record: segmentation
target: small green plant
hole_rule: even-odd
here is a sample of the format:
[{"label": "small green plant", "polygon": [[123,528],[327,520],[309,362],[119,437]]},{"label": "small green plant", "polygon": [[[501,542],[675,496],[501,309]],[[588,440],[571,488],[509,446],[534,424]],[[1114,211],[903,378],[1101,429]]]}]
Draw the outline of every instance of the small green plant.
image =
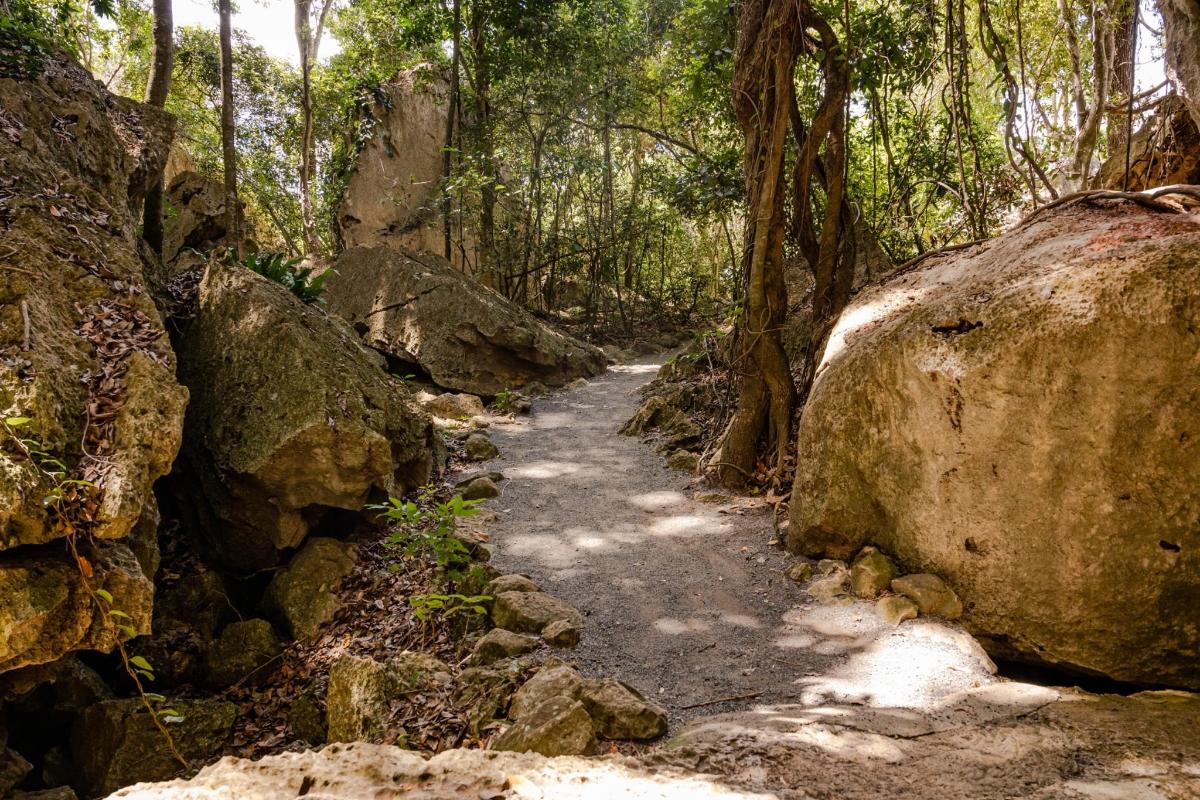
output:
[{"label": "small green plant", "polygon": [[487,613],[486,605],[492,598],[486,595],[438,594],[411,595],[409,602],[417,619],[424,621],[437,618],[449,621],[457,616],[483,615]]},{"label": "small green plant", "polygon": [[479,513],[478,500],[465,500],[459,494],[444,502],[436,502],[433,487],[426,487],[417,498],[419,502],[389,498],[387,503],[367,507],[378,512],[379,517],[395,524],[384,542],[385,546],[403,550],[404,554],[411,557],[427,556],[437,567],[455,580],[470,563],[470,554],[465,544],[453,535],[458,519],[475,516]]},{"label": "small green plant", "polygon": [[516,410],[516,394],[507,390],[502,390],[495,395],[491,405],[494,410],[501,413],[509,413]]},{"label": "small green plant", "polygon": [[329,270],[314,276],[315,269],[310,267],[302,268],[298,266],[301,260],[297,258],[288,258],[284,253],[252,253],[245,256],[240,263],[252,271],[284,286],[305,303],[314,304],[323,304],[324,283],[333,270]]}]

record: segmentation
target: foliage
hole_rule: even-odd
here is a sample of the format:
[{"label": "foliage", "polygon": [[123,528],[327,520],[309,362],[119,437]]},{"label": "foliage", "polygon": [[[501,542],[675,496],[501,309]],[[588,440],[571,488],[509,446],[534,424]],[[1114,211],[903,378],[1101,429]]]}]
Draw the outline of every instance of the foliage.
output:
[{"label": "foliage", "polygon": [[378,517],[392,523],[392,529],[384,541],[386,547],[402,551],[408,557],[428,559],[449,577],[456,580],[470,563],[470,554],[465,544],[454,536],[457,520],[479,514],[478,500],[464,500],[461,495],[456,495],[447,501],[441,502],[436,499],[434,487],[426,487],[416,500],[402,500],[392,497],[384,504],[367,506],[379,512]]},{"label": "foliage", "polygon": [[302,259],[297,258],[288,258],[282,253],[260,253],[247,254],[240,262],[244,267],[285,287],[305,303],[324,303],[323,294],[325,281],[334,271],[330,269],[314,276],[315,268],[298,266]]},{"label": "foliage", "polygon": [[408,601],[418,619],[424,621],[435,617],[448,621],[457,616],[468,615],[485,615],[487,611],[486,605],[492,598],[486,595],[440,594],[424,594],[411,596]]}]

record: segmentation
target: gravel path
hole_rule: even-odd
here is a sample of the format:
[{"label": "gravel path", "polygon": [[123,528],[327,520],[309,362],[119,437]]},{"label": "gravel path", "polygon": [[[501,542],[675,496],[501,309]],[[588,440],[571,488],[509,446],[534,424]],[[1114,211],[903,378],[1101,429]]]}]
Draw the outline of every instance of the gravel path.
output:
[{"label": "gravel path", "polygon": [[780,675],[815,673],[829,666],[832,656],[788,646],[787,609],[804,601],[800,590],[783,576],[785,552],[769,543],[774,538],[769,513],[754,501],[702,502],[694,498],[713,490],[691,484],[691,476],[666,468],[663,458],[640,440],[617,433],[639,404],[638,388],[653,379],[662,359],[615,367],[583,388],[536,401],[533,416],[490,430],[502,456],[486,466],[504,472],[503,496],[489,504],[499,517],[489,530],[498,550],[493,562],[501,571],[526,573],[550,592],[570,602],[588,616],[583,641],[572,657],[586,673],[620,678],[668,707],[675,722],[697,715],[792,699],[797,688]]}]

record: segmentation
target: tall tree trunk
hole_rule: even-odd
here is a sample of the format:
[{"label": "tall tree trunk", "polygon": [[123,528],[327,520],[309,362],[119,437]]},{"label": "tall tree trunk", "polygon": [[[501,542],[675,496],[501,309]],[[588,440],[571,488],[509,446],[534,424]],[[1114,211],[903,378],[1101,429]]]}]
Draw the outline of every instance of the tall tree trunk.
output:
[{"label": "tall tree trunk", "polygon": [[326,18],[333,0],[323,0],[315,29],[312,20],[312,0],[295,0],[295,31],[299,52],[300,69],[302,81],[301,104],[302,127],[299,180],[301,220],[306,254],[314,254],[320,250],[320,240],[317,234],[312,194],[312,184],[315,171],[315,152],[312,89],[312,68],[316,60]]},{"label": "tall tree trunk", "polygon": [[232,249],[240,251],[242,240],[237,185],[237,164],[235,114],[233,88],[231,0],[218,0],[220,27],[220,70],[222,105],[221,110],[221,127],[225,201],[226,229],[226,239]]},{"label": "tall tree trunk", "polygon": [[1194,120],[1200,127],[1200,0],[1156,0],[1163,21],[1164,39],[1164,51],[1171,78],[1186,102]]},{"label": "tall tree trunk", "polygon": [[[172,0],[154,0],[154,27],[153,31],[154,49],[145,99],[146,103],[158,108],[164,108],[169,91],[174,59],[173,16]],[[155,254],[161,257],[163,246],[163,177],[162,175],[146,195],[143,212],[143,237]]]},{"label": "tall tree trunk", "polygon": [[461,47],[461,0],[454,0],[452,18],[452,51],[447,119],[444,143],[442,173],[443,196],[442,203],[444,257],[449,261],[452,256],[452,198],[450,190],[450,181],[452,174],[452,165],[453,143],[459,111]]}]

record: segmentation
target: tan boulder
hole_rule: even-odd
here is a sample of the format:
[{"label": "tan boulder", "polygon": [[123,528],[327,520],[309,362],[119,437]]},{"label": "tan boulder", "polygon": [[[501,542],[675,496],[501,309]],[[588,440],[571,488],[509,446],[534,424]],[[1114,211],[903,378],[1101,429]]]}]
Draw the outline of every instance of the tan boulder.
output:
[{"label": "tan boulder", "polygon": [[542,703],[523,716],[507,730],[492,742],[491,749],[501,751],[530,752],[548,756],[577,755],[589,753],[595,747],[595,736],[592,720],[583,704],[579,701],[564,697],[553,697]]},{"label": "tan boulder", "polygon": [[503,297],[459,272],[438,255],[397,251],[382,247],[357,247],[346,250],[336,262],[336,273],[325,283],[330,310],[346,319],[370,346],[396,360],[417,366],[442,387],[490,397],[535,381],[558,386],[578,377],[598,375],[606,370],[606,358],[601,350],[559,331]]},{"label": "tan boulder", "polygon": [[915,569],[938,574],[963,598],[965,624],[999,657],[1042,661],[1131,681],[1200,687],[1200,526],[1200,499],[1194,477],[1200,473],[1200,294],[1200,225],[1194,219],[1121,205],[1053,211],[982,246],[937,259],[857,295],[833,331],[799,427],[788,544],[799,553],[847,558],[871,541]]}]

